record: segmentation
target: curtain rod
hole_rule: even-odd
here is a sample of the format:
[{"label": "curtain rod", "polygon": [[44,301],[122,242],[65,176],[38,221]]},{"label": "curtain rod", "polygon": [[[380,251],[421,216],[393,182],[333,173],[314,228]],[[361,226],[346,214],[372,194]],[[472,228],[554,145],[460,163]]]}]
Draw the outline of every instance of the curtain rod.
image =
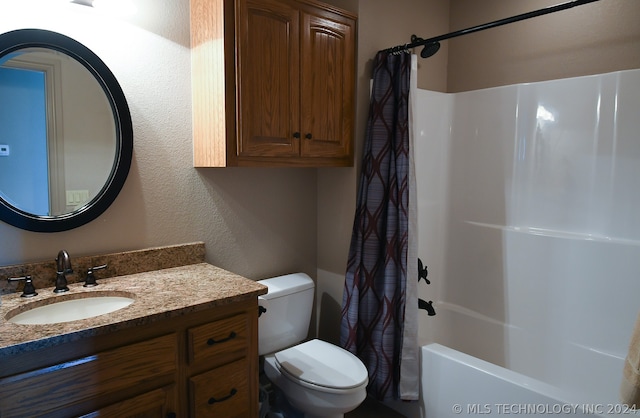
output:
[{"label": "curtain rod", "polygon": [[420,55],[423,58],[427,58],[435,54],[440,49],[440,41],[496,27],[555,12],[598,1],[601,0],[575,0],[569,2],[525,13],[472,27],[427,39],[418,38],[415,34],[411,38],[411,43],[397,46],[383,50],[383,52],[400,53],[419,46],[425,46]]}]

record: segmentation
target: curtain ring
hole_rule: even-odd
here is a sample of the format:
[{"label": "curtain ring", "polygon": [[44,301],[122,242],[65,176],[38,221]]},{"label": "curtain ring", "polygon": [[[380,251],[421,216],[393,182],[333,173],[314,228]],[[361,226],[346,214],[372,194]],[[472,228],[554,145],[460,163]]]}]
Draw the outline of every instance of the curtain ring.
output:
[{"label": "curtain ring", "polygon": [[392,52],[393,55],[399,55],[403,53],[408,53],[408,47],[409,43],[405,43],[404,46],[401,45],[394,48],[394,49]]}]

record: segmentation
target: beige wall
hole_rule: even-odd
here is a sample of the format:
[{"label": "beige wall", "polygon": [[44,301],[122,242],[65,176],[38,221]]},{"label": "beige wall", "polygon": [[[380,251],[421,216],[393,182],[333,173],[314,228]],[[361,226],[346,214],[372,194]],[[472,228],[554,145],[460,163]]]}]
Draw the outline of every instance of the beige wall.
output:
[{"label": "beige wall", "polygon": [[316,257],[316,169],[193,169],[192,164],[189,16],[189,0],[134,0],[139,12],[133,17],[126,19],[106,15],[88,7],[45,0],[26,2],[0,0],[0,32],[29,27],[53,30],[72,37],[89,47],[107,63],[121,84],[131,109],[135,142],[132,168],[123,190],[111,207],[95,221],[71,231],[47,234],[23,231],[0,221],[0,265],[53,259],[61,248],[67,249],[72,257],[204,240],[209,262],[255,279],[295,271],[304,271],[315,277]]},{"label": "beige wall", "polygon": [[[640,0],[601,0],[597,2],[464,36],[449,40],[448,92],[457,92],[502,85],[546,80],[609,72],[640,67]],[[458,30],[558,4],[565,1],[551,0],[451,0],[451,30]]]}]

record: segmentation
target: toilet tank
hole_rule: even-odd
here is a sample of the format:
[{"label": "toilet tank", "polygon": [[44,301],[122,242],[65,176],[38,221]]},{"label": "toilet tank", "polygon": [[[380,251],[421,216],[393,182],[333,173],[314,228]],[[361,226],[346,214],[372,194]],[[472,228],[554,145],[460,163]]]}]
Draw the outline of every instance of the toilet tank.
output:
[{"label": "toilet tank", "polygon": [[258,282],[268,287],[268,293],[259,297],[259,304],[267,310],[260,315],[258,324],[259,338],[259,354],[261,355],[273,353],[302,341],[307,337],[312,309],[314,293],[314,284],[311,278],[303,273],[295,273],[263,280]]}]

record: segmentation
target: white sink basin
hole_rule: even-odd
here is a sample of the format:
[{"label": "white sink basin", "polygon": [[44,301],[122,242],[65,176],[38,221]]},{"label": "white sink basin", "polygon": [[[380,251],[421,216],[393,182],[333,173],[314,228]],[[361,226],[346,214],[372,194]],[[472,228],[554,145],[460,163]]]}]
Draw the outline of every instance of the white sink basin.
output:
[{"label": "white sink basin", "polygon": [[135,301],[133,298],[122,296],[111,296],[98,295],[88,297],[72,299],[67,299],[41,306],[34,303],[35,307],[12,316],[10,311],[7,317],[7,321],[12,323],[21,324],[49,324],[67,322],[95,317],[101,315],[113,312],[126,307]]}]

